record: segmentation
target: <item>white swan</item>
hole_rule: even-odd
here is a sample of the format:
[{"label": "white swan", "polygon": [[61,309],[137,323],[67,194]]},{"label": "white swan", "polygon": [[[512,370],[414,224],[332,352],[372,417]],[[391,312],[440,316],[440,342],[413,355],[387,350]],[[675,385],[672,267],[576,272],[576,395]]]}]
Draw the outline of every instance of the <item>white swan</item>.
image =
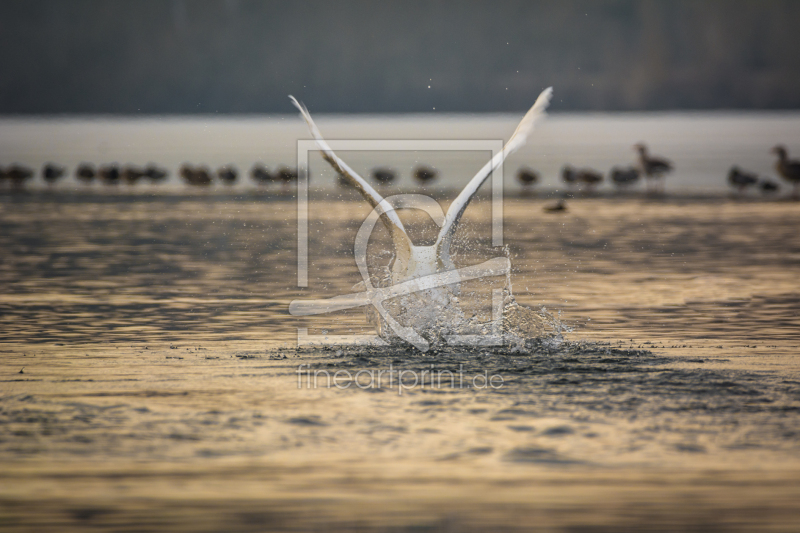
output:
[{"label": "white swan", "polygon": [[[552,88],[547,88],[541,93],[532,107],[525,115],[503,149],[481,168],[451,204],[444,218],[432,217],[441,228],[434,246],[417,246],[412,243],[392,203],[387,201],[368,183],[335,154],[324,139],[305,106],[290,95],[290,99],[300,112],[307,124],[323,157],[336,171],[353,185],[379,214],[381,220],[390,233],[395,251],[391,269],[392,284],[397,284],[433,274],[456,270],[450,255],[451,244],[463,214],[479,188],[506,157],[524,145],[536,122],[543,116],[552,96]],[[429,288],[401,298],[406,322],[403,332],[387,327],[385,321],[377,316],[373,317],[379,334],[383,337],[399,336],[423,351],[428,349],[428,341],[423,337],[440,336],[447,332],[441,331],[437,318],[443,308],[449,307],[458,290],[457,283],[448,286]]]}]

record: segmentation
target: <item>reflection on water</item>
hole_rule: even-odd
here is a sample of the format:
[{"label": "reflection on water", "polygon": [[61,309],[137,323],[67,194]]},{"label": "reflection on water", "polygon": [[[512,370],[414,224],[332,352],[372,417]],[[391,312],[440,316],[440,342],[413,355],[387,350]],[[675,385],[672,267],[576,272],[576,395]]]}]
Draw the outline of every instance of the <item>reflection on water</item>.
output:
[{"label": "reflection on water", "polygon": [[[360,279],[352,256],[353,236],[369,209],[356,198],[317,200],[312,204],[309,232],[310,278],[309,289],[296,288],[296,203],[290,198],[209,196],[136,201],[126,197],[68,200],[6,197],[0,207],[2,257],[1,338],[7,341],[40,342],[63,341],[84,342],[137,340],[144,332],[152,340],[295,340],[297,327],[323,327],[331,333],[368,332],[361,311],[310,319],[288,317],[288,302],[295,298],[317,298],[349,293]],[[565,215],[544,213],[540,199],[509,199],[505,206],[505,238],[511,252],[515,296],[527,305],[561,311],[566,321],[581,324],[578,334],[618,336],[667,335],[677,338],[764,339],[794,340],[798,330],[796,270],[800,261],[800,241],[796,229],[800,216],[794,204],[680,200],[650,201],[634,199],[573,201]],[[467,224],[459,236],[455,259],[461,267],[498,255],[489,248],[489,203],[480,201],[468,211]],[[422,242],[427,227],[411,225],[412,237]],[[388,263],[387,249],[371,252]]]},{"label": "reflection on water", "polygon": [[[316,333],[369,333],[362,310],[312,318],[289,317],[288,301],[348,293],[360,279],[352,255],[353,237],[370,208],[356,198],[317,198],[311,202],[309,288],[296,288],[296,204],[291,197],[219,196],[141,198],[18,196],[0,197],[0,464],[0,513],[9,529],[64,530],[71,528],[208,531],[319,530],[517,530],[532,523],[554,531],[682,530],[704,523],[703,530],[752,530],[756,525],[789,531],[798,523],[800,406],[800,296],[796,275],[800,261],[800,212],[794,203],[691,199],[577,199],[562,213],[546,213],[539,198],[509,198],[505,204],[505,240],[512,258],[514,295],[526,305],[546,307],[576,329],[559,348],[537,347],[528,355],[494,347],[471,352],[455,349],[424,355],[401,348],[293,349],[299,326]],[[314,372],[436,371],[503,376],[502,388],[457,387],[367,388],[308,387],[298,380],[300,364]],[[462,267],[499,254],[488,246],[490,205],[482,200],[468,209],[455,260]],[[373,253],[388,260],[386,244],[377,230]],[[409,220],[415,240],[431,229]]]}]

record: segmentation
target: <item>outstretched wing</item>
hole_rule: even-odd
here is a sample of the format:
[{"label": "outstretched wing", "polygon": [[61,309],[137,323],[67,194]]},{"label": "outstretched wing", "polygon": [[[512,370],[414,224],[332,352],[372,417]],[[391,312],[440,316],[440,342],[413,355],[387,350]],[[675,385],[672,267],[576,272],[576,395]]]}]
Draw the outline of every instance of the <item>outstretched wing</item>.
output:
[{"label": "outstretched wing", "polygon": [[526,114],[501,152],[497,154],[472,178],[450,206],[446,215],[445,222],[441,229],[436,243],[439,256],[449,261],[449,255],[451,242],[457,228],[459,221],[470,202],[479,188],[497,167],[503,162],[506,157],[524,145],[536,122],[543,116],[552,96],[552,86],[541,93],[532,107]]},{"label": "outstretched wing", "polygon": [[[360,176],[335,154],[322,136],[318,128],[311,117],[306,107],[290,95],[291,101],[300,112],[314,138],[323,158],[340,174],[346,178],[351,185],[355,187],[373,208],[377,207],[383,199],[379,193],[365,180]],[[392,210],[382,211],[381,219],[392,235],[393,240],[403,239],[408,240],[404,227],[396,211]]]}]

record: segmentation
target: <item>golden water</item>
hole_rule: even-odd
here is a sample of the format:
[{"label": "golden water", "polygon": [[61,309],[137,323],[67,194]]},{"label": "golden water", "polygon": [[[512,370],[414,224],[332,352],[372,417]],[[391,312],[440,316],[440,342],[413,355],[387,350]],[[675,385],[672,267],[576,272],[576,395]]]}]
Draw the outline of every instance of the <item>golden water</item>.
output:
[{"label": "golden water", "polygon": [[[303,530],[451,531],[544,529],[553,531],[794,530],[800,521],[800,284],[800,211],[795,203],[689,198],[586,198],[569,201],[566,213],[545,213],[543,198],[506,198],[504,220],[516,298],[530,307],[544,306],[574,328],[560,350],[515,354],[501,348],[422,355],[404,348],[295,350],[298,326],[312,334],[370,333],[361,309],[312,319],[288,316],[290,300],[347,294],[360,279],[352,257],[353,236],[369,210],[358,198],[315,198],[311,202],[309,288],[297,289],[295,201],[273,195],[163,197],[6,195],[0,201],[0,530],[298,531]],[[461,369],[466,381],[483,372],[504,377],[501,388],[384,386],[379,389],[308,387],[300,365],[321,371]],[[498,254],[488,246],[490,208],[484,199],[468,209],[456,262],[461,267]]]}]

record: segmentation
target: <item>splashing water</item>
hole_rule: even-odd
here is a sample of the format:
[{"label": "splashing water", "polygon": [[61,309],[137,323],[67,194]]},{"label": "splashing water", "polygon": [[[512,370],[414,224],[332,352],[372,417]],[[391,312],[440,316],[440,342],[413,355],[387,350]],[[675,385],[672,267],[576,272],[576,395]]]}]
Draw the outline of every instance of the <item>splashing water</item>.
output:
[{"label": "splashing water", "polygon": [[[478,348],[482,345],[480,340],[493,340],[495,345],[505,345],[513,353],[527,353],[535,346],[556,350],[565,342],[564,334],[573,331],[544,307],[533,309],[519,303],[514,296],[510,270],[505,277],[502,289],[494,289],[491,308],[487,313],[486,290],[492,284],[487,280],[479,280],[478,287],[470,290],[463,284],[426,290],[399,297],[385,303],[385,309],[401,325],[412,328],[430,343],[431,347],[441,347],[448,344],[448,338],[460,337],[464,348]],[[379,337],[394,346],[408,345],[406,341],[397,335],[384,318],[372,307],[366,307],[367,322],[374,327]],[[371,280],[374,287],[389,287],[392,283],[392,273],[388,264],[374,267]],[[359,282],[352,289],[359,292],[365,290],[365,282]],[[504,247],[505,254],[508,258],[508,250]]]}]

